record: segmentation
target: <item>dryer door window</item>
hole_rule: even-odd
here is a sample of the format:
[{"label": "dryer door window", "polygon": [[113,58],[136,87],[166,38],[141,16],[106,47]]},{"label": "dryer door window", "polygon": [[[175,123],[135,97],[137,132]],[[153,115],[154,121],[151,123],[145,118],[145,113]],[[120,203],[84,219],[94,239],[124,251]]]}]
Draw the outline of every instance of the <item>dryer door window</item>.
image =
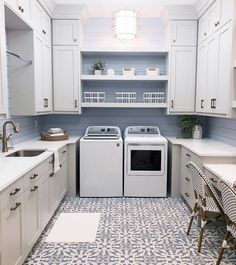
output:
[{"label": "dryer door window", "polygon": [[128,174],[131,175],[163,175],[164,171],[164,156],[165,158],[164,150],[164,146],[162,145],[153,146],[139,145],[129,145],[128,148]]}]

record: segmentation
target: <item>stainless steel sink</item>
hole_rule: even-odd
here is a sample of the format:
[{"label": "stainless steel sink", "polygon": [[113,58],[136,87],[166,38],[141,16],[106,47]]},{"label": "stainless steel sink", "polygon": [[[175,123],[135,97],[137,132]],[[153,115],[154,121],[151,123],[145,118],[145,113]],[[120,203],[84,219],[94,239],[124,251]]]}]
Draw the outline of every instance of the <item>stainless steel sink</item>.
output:
[{"label": "stainless steel sink", "polygon": [[46,151],[47,150],[19,150],[6,156],[7,157],[34,157],[39,155]]}]

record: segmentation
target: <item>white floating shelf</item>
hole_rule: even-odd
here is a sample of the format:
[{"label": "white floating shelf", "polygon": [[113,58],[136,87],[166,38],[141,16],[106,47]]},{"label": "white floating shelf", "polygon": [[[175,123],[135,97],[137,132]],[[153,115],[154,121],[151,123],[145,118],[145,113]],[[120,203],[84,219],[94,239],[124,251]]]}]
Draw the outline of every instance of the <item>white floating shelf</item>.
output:
[{"label": "white floating shelf", "polygon": [[82,105],[82,107],[87,108],[123,108],[167,108],[167,103],[119,103],[113,102],[95,103],[87,103],[83,102]]},{"label": "white floating shelf", "polygon": [[164,49],[155,50],[153,49],[146,50],[144,49],[114,49],[110,48],[112,49],[98,49],[100,50],[94,49],[81,49],[81,53],[84,54],[98,54],[96,53],[103,54],[137,54],[138,52],[139,56],[141,54],[168,54],[169,52],[169,50],[164,48]]},{"label": "white floating shelf", "polygon": [[236,101],[232,101],[232,108],[236,108]]},{"label": "white floating shelf", "polygon": [[81,80],[85,80],[84,81],[88,80],[92,80],[96,81],[100,80],[104,81],[108,80],[113,81],[168,81],[168,76],[166,75],[153,76],[141,75],[128,76],[120,75],[109,76],[107,75],[81,75]]}]

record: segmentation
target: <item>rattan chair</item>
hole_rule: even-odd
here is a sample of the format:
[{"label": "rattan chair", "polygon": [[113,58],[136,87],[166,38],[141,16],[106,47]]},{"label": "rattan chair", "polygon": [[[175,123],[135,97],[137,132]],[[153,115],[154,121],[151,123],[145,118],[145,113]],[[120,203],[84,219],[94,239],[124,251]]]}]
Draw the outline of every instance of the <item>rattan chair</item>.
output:
[{"label": "rattan chair", "polygon": [[[219,265],[221,261],[225,248],[229,248],[233,245],[231,243],[232,239],[236,239],[236,191],[232,184],[224,180],[221,180],[220,182],[222,198],[223,203],[223,207],[225,214],[227,226],[227,230],[219,253],[218,259],[216,264]],[[234,247],[235,249],[235,244]]]},{"label": "rattan chair", "polygon": [[224,215],[222,202],[211,183],[201,170],[192,162],[190,161],[188,165],[189,169],[191,173],[194,192],[195,199],[195,203],[193,211],[190,220],[187,232],[187,235],[189,235],[192,225],[194,217],[200,216],[201,221],[201,225],[200,234],[198,242],[198,252],[201,252],[201,249],[205,225],[223,215]]}]

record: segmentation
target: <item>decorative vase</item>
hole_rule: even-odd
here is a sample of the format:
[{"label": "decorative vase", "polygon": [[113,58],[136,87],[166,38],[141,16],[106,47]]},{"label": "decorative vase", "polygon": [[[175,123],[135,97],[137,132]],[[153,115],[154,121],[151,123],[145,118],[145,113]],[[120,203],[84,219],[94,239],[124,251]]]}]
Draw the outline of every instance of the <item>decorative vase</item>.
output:
[{"label": "decorative vase", "polygon": [[94,74],[95,72],[95,75],[101,75],[102,73],[102,71],[100,70],[95,70]]},{"label": "decorative vase", "polygon": [[202,126],[200,125],[194,125],[193,127],[192,136],[193,134],[193,139],[202,139]]}]

